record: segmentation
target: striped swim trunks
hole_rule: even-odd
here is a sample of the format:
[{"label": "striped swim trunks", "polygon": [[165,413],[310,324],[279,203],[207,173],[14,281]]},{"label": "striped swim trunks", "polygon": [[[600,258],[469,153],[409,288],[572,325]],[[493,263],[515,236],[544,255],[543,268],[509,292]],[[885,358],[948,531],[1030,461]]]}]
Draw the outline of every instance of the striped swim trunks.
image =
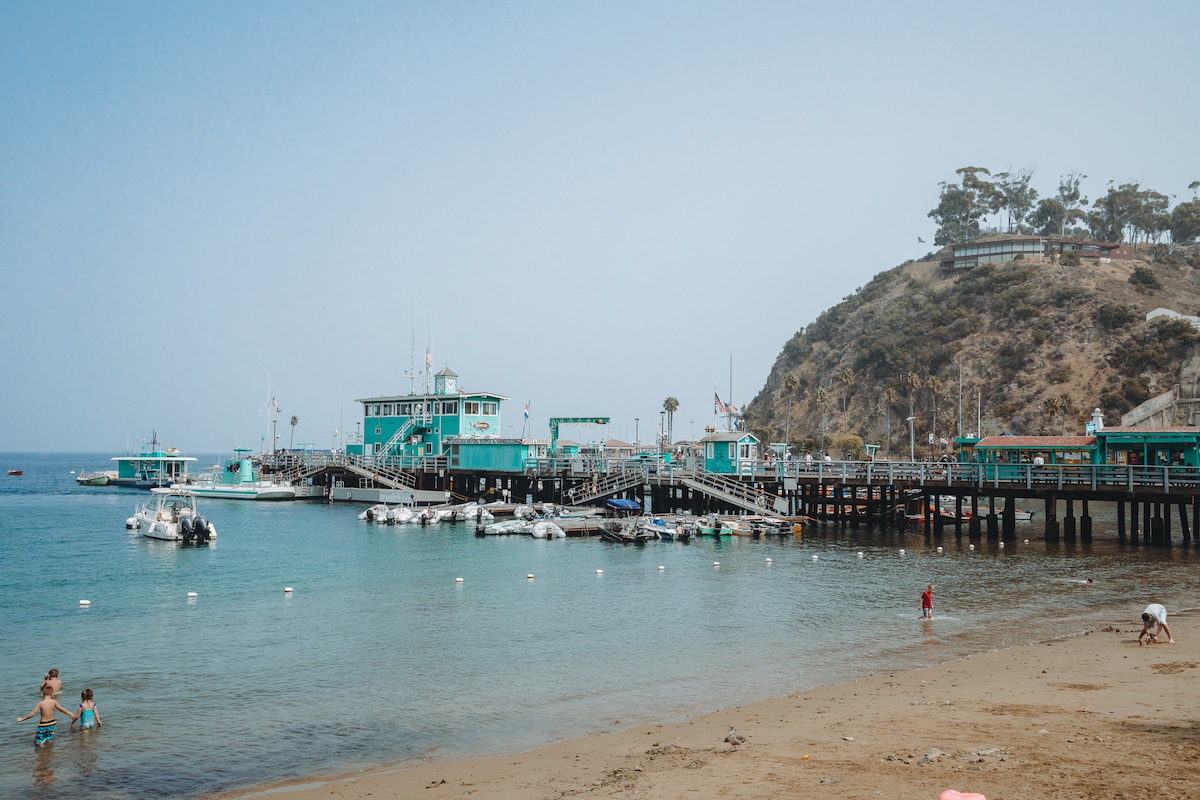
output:
[{"label": "striped swim trunks", "polygon": [[35,745],[39,745],[51,742],[54,736],[56,722],[51,722],[44,724],[39,724],[35,734]]}]

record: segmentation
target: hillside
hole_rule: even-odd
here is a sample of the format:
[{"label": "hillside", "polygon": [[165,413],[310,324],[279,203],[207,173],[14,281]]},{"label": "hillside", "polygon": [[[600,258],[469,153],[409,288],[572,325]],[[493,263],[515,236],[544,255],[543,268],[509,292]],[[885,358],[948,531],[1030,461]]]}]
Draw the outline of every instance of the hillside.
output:
[{"label": "hillside", "polygon": [[1155,261],[1141,245],[1138,260],[1106,262],[1026,259],[984,266],[943,279],[937,259],[907,263],[884,272],[789,339],[778,356],[763,388],[745,410],[746,425],[764,441],[783,441],[786,429],[791,443],[801,451],[832,449],[835,438],[850,436],[885,445],[884,454],[907,456],[911,412],[918,455],[928,452],[928,435],[951,439],[960,432],[977,431],[977,399],[982,433],[1081,434],[1093,408],[1100,407],[1110,427],[1138,404],[1179,384],[1186,396],[1195,396],[1200,365],[1194,328],[1184,321],[1159,318],[1146,323],[1146,313],[1161,306],[1186,315],[1200,314],[1199,253],[1182,248]]}]

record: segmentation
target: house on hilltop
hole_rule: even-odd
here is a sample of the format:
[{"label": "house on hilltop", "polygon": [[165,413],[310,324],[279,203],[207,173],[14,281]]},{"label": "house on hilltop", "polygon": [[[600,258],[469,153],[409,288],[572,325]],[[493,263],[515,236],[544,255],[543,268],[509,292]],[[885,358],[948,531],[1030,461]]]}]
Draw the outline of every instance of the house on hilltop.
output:
[{"label": "house on hilltop", "polygon": [[1093,259],[1103,262],[1132,259],[1132,248],[1129,244],[1036,235],[1005,235],[994,237],[985,237],[950,245],[948,254],[943,255],[941,262],[942,276],[948,276],[986,264],[1007,262],[1020,257],[1026,259],[1035,258],[1039,260],[1064,253],[1076,252],[1083,259]]}]

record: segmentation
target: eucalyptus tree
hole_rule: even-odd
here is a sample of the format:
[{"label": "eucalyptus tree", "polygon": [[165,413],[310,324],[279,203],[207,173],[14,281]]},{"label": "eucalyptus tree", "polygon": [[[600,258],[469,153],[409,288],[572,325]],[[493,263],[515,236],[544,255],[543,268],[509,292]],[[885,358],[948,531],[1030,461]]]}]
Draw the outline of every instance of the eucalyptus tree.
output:
[{"label": "eucalyptus tree", "polygon": [[1022,233],[1022,224],[1033,208],[1037,200],[1038,192],[1030,184],[1034,170],[1025,169],[1010,173],[1007,172],[996,174],[996,188],[999,198],[1000,207],[1007,212],[1010,232],[1014,224],[1018,233]]},{"label": "eucalyptus tree", "polygon": [[984,176],[991,177],[990,171],[984,168],[971,166],[955,170],[960,177],[960,183],[940,182],[939,205],[926,215],[938,222],[939,227],[934,240],[935,244],[945,245],[969,240],[979,235],[981,219],[988,214],[997,212],[1001,206],[1002,195],[994,182],[986,180]]}]

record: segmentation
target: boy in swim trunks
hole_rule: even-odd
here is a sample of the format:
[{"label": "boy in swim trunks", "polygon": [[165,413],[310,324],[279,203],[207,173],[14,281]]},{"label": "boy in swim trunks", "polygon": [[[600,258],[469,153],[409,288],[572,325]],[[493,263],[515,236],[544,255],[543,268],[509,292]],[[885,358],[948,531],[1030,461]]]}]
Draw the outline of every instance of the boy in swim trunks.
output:
[{"label": "boy in swim trunks", "polygon": [[36,714],[40,714],[38,726],[35,735],[35,745],[41,745],[51,743],[53,739],[56,724],[55,711],[61,711],[74,721],[75,716],[60,704],[53,696],[53,687],[47,683],[41,687],[42,699],[29,714],[17,718],[17,722],[28,720]]}]

